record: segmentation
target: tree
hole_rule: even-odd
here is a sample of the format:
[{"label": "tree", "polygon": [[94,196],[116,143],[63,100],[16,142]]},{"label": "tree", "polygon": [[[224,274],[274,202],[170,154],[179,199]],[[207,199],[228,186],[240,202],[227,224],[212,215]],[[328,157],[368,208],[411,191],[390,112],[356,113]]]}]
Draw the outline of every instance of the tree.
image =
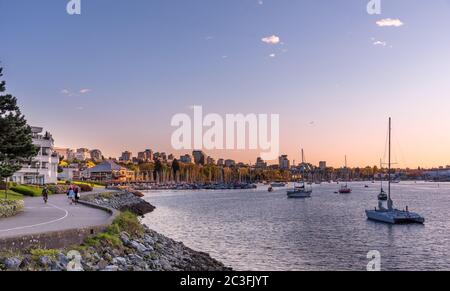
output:
[{"label": "tree", "polygon": [[[32,144],[32,134],[30,126],[27,125],[27,121],[17,105],[17,99],[9,94],[1,94],[6,92],[5,81],[0,81],[0,182],[6,181],[16,172],[21,169],[22,165],[38,154],[38,149]],[[0,79],[3,75],[2,72],[3,68],[0,68]],[[6,186],[6,199],[7,197],[7,184]]]},{"label": "tree", "polygon": [[180,165],[177,159],[174,159],[172,163],[172,171],[174,175],[175,176],[180,170]]}]

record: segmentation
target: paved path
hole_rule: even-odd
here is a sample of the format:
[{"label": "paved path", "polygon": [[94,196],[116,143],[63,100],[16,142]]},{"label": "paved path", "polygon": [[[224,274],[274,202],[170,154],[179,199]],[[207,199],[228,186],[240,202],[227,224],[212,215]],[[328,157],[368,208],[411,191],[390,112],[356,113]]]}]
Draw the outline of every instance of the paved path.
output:
[{"label": "paved path", "polygon": [[[70,205],[66,195],[54,195],[49,197],[48,205],[45,205],[41,197],[37,197],[33,198],[29,197],[24,197],[25,207],[23,212],[13,217],[0,219],[0,239],[19,236],[72,229],[82,227],[86,227],[102,225],[108,221],[111,215],[104,211],[80,205]],[[99,190],[98,192],[102,192],[105,190]]]}]

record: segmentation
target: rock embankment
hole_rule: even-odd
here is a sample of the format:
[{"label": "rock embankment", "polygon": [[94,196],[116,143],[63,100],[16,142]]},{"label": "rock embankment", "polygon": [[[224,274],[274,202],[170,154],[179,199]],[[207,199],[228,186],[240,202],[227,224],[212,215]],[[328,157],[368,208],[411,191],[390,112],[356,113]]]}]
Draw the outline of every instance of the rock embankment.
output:
[{"label": "rock embankment", "polygon": [[144,234],[137,238],[132,236],[125,232],[120,233],[120,246],[113,247],[107,246],[88,246],[78,249],[80,256],[79,266],[74,259],[69,257],[71,250],[41,250],[21,255],[9,256],[2,258],[0,255],[0,270],[19,271],[65,271],[74,266],[77,270],[92,271],[227,271],[231,270],[205,253],[197,252],[187,247],[182,243],[173,240],[146,228]]},{"label": "rock embankment", "polygon": [[129,211],[137,215],[141,216],[151,212],[156,208],[134,193],[126,191],[121,191],[119,192],[112,192],[108,193],[96,194],[89,195],[82,197],[82,200],[95,204],[102,206],[107,207],[113,208],[120,211]]}]

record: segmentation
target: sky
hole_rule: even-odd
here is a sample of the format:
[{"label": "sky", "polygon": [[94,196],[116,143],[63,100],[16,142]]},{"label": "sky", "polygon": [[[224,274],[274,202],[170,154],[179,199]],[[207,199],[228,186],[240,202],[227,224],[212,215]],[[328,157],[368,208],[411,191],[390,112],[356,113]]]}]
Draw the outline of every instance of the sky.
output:
[{"label": "sky", "polygon": [[[394,159],[402,167],[429,167],[450,164],[450,0],[381,0],[381,15],[369,15],[366,10],[367,0],[332,1],[328,0],[117,0],[82,0],[82,15],[69,15],[66,11],[67,0],[0,0],[0,63],[4,68],[8,91],[16,96],[29,124],[43,127],[52,133],[58,147],[102,149],[105,156],[117,157],[124,149],[136,153],[147,148],[180,154],[171,147],[171,118],[178,113],[192,114],[191,105],[201,105],[205,113],[232,114],[280,114],[280,153],[288,154],[291,160],[300,161],[300,149],[304,147],[307,160],[315,164],[324,159],[331,166],[342,166],[346,154],[349,166],[377,165],[385,153],[387,122],[389,116],[393,117]],[[208,151],[215,158],[221,157],[254,163],[260,151]]]}]

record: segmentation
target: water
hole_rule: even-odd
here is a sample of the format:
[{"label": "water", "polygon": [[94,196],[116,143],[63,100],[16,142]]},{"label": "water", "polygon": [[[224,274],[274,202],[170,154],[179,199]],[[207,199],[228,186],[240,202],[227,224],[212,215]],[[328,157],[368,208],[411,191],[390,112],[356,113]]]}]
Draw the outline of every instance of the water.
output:
[{"label": "water", "polygon": [[333,194],[340,187],[335,184],[314,185],[313,199],[287,199],[285,189],[279,189],[272,193],[267,192],[267,185],[256,190],[159,192],[147,192],[146,199],[157,207],[156,211],[145,217],[144,222],[153,229],[179,241],[194,249],[210,253],[213,257],[238,270],[365,270],[368,262],[367,253],[372,250],[380,251],[382,258],[381,264],[382,270],[450,270],[450,184],[401,182],[392,186],[394,202],[397,208],[402,209],[408,204],[410,210],[424,215],[427,221],[425,225],[389,225],[368,221],[365,215],[364,209],[373,209],[377,204],[376,196],[379,191],[379,184],[369,184],[369,188],[364,188],[364,183],[352,183],[353,193],[349,195]]}]

